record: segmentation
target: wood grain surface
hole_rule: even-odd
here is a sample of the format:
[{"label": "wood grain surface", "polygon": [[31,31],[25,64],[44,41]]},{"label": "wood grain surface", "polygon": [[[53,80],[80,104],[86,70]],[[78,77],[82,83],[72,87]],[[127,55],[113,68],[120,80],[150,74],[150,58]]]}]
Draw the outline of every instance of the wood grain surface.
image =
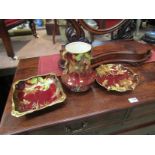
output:
[{"label": "wood grain surface", "polygon": [[[64,90],[67,96],[67,99],[64,104],[49,108],[18,118],[11,116],[11,110],[12,88],[10,91],[0,126],[0,134],[18,134],[33,131],[47,127],[53,128],[62,124],[64,125],[70,122],[76,122],[79,120],[85,120],[90,119],[97,120],[96,118],[102,115],[107,115],[114,116],[109,120],[113,123],[112,118],[120,118],[120,120],[124,120],[127,114],[129,108],[140,107],[146,105],[144,109],[147,109],[147,105],[154,103],[155,105],[155,61],[150,63],[146,63],[142,65],[135,67],[131,66],[132,69],[139,74],[140,78],[139,84],[134,91],[124,92],[126,93],[109,92],[107,91],[96,83],[91,86],[90,90],[84,93],[75,93],[71,92],[64,87]],[[38,63],[39,58],[37,56],[36,58],[32,58],[20,60],[14,79],[14,81],[21,79],[27,78],[32,76],[37,75]],[[143,43],[140,47],[140,44],[135,45],[135,42],[130,41],[124,45],[121,41],[119,43],[117,40],[117,48],[124,46],[123,49],[127,50],[131,49],[133,50],[137,49],[140,51],[144,51],[144,47]],[[130,98],[134,98],[135,96],[139,101],[135,103],[131,103],[127,100]],[[145,50],[150,49],[150,45],[147,44],[145,47]],[[82,124],[82,127],[85,128],[86,124]],[[102,124],[101,121],[97,125]],[[104,49],[104,46],[101,47]]]}]

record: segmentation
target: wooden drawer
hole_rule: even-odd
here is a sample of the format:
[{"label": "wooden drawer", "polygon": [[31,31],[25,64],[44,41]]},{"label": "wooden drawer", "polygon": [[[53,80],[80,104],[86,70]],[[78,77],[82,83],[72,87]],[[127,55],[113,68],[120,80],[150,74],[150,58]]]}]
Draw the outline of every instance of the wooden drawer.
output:
[{"label": "wooden drawer", "polygon": [[133,108],[129,108],[127,113],[126,118],[125,118],[121,128],[120,127],[120,131],[117,132],[117,130],[114,134],[145,134],[147,133],[148,135],[147,127],[147,125],[150,130],[149,126],[151,126],[152,122],[155,122],[155,104],[153,103],[149,103],[151,104],[147,104],[139,106]]},{"label": "wooden drawer", "polygon": [[[117,128],[117,130],[112,130],[114,131],[110,134],[127,134],[131,132],[131,133],[135,131],[134,130],[138,131],[134,133],[141,134],[142,127],[143,128],[145,128],[148,129],[145,127],[150,126],[153,124],[155,124],[155,114],[151,114],[149,115],[144,117],[140,117],[133,119],[124,121],[120,128]],[[142,131],[144,132],[145,129]],[[139,133],[137,132],[140,131]],[[146,130],[145,132],[147,132]]]},{"label": "wooden drawer", "polygon": [[[57,135],[66,134],[92,134],[107,133],[108,131],[107,132],[108,127],[110,127],[114,129],[116,125],[117,127],[118,123],[119,125],[123,123],[123,119],[126,113],[126,110],[120,110],[122,111],[117,111],[104,114],[95,116],[95,117],[90,118],[90,117],[84,119],[73,121],[75,122],[67,122],[63,124],[53,126],[46,128],[44,128],[29,132],[28,134],[39,134],[43,135],[50,134],[59,134]],[[104,131],[105,129],[105,133]]]},{"label": "wooden drawer", "polygon": [[151,124],[153,125],[147,125],[149,126],[142,127],[132,130],[130,130],[120,133],[122,135],[155,135],[155,124]]},{"label": "wooden drawer", "polygon": [[137,106],[131,109],[128,110],[130,111],[127,118],[125,119],[127,120],[136,119],[134,118],[149,116],[147,115],[155,114],[155,103],[148,103],[148,104]]}]

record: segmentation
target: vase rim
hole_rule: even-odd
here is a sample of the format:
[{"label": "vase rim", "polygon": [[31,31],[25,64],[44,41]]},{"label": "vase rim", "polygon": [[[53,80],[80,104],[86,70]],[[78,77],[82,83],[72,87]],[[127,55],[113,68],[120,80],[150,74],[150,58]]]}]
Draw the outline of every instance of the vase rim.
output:
[{"label": "vase rim", "polygon": [[83,42],[77,41],[79,42],[74,42],[70,43],[65,46],[66,51],[73,54],[79,54],[89,52],[91,49],[92,48],[90,44]]}]

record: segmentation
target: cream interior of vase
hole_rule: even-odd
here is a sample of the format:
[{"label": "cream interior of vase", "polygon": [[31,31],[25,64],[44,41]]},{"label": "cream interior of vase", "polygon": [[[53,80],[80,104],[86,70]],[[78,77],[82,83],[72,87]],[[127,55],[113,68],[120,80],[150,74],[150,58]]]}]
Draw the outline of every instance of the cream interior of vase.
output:
[{"label": "cream interior of vase", "polygon": [[66,51],[70,53],[76,54],[76,53],[80,54],[78,53],[83,53],[87,52],[91,50],[91,45],[87,43],[81,42],[74,42],[67,44],[65,47]]}]

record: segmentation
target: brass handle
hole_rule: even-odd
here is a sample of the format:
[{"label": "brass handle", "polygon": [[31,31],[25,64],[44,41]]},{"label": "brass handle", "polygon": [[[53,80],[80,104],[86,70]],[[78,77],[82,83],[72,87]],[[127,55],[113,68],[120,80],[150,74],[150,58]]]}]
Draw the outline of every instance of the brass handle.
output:
[{"label": "brass handle", "polygon": [[86,122],[82,122],[80,127],[78,128],[72,128],[68,126],[65,127],[65,130],[66,132],[71,134],[82,131],[83,129],[87,127],[88,123]]}]

